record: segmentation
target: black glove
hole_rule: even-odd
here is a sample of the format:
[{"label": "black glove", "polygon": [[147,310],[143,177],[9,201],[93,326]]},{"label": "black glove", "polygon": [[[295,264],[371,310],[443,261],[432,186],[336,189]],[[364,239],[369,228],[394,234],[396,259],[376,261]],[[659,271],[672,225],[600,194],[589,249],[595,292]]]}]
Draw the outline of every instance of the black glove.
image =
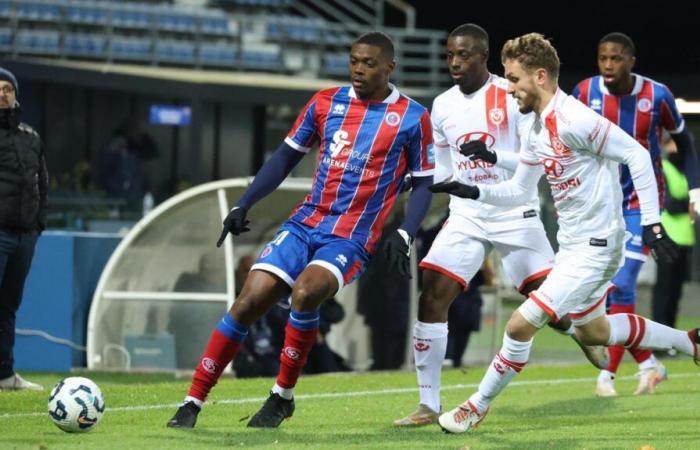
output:
[{"label": "black glove", "polygon": [[471,160],[482,160],[495,165],[497,161],[497,153],[488,150],[484,142],[477,140],[473,140],[460,145],[460,153]]},{"label": "black glove", "polygon": [[458,197],[472,199],[478,199],[480,192],[477,186],[463,184],[456,181],[445,181],[428,186],[428,188],[431,192],[436,193],[444,192]]},{"label": "black glove", "polygon": [[240,207],[234,207],[225,218],[223,222],[223,229],[217,242],[216,246],[220,247],[229,232],[235,236],[236,236],[251,229],[247,227],[250,221],[246,220],[247,209]]},{"label": "black glove", "polygon": [[673,240],[669,238],[663,227],[659,222],[655,224],[647,225],[643,226],[642,238],[643,242],[650,250],[655,259],[661,262],[671,263],[678,257],[678,250],[677,246]]},{"label": "black glove", "polygon": [[410,262],[410,248],[413,238],[402,230],[395,230],[386,241],[383,248],[388,262],[389,270],[396,272],[403,278],[411,279]]}]

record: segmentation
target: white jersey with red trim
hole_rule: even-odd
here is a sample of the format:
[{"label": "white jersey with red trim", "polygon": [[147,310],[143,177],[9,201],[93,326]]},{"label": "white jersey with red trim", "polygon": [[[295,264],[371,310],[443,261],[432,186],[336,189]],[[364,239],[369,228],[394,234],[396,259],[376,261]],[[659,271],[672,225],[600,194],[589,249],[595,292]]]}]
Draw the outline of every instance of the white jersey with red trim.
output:
[{"label": "white jersey with red trim", "polygon": [[557,212],[559,228],[558,239],[560,244],[590,241],[590,245],[596,245],[594,238],[605,239],[625,229],[621,208],[622,192],[619,181],[619,164],[611,158],[613,150],[636,147],[635,142],[616,126],[559,89],[554,97],[532,123],[529,132],[523,132],[521,151],[521,163],[533,166],[542,165],[546,179],[549,183]]},{"label": "white jersey with red trim", "polygon": [[[431,114],[436,164],[435,183],[450,177],[465,184],[496,184],[510,179],[514,175],[511,171],[483,161],[471,161],[459,153],[459,145],[472,140],[482,140],[488,148],[500,152],[518,152],[520,145],[519,128],[527,129],[534,118],[534,114],[523,115],[518,110],[517,101],[507,94],[507,80],[492,74],[489,79],[478,91],[468,95],[463,94],[456,85],[435,98]],[[527,202],[516,207],[496,206],[468,199],[451,196],[449,205],[451,214],[459,214],[465,216],[492,220],[497,219],[523,218],[524,212],[531,210],[540,210],[536,191]]]}]

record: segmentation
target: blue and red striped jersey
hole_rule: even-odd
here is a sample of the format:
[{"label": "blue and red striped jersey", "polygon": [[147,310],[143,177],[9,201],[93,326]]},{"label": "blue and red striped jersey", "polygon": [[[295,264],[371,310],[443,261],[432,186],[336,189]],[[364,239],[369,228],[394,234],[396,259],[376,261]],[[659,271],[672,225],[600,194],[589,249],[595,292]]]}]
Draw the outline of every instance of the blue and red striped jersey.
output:
[{"label": "blue and red striped jersey", "polygon": [[426,108],[402,94],[393,85],[391,94],[383,101],[359,101],[351,85],[318,91],[303,108],[284,142],[299,151],[308,152],[315,142],[319,142],[319,152],[311,190],[304,200],[291,214],[291,219],[337,236],[355,240],[372,252],[380,236],[384,224],[401,189],[405,174],[410,173],[414,176],[431,176],[434,169],[432,129],[429,114]]},{"label": "blue and red striped jersey", "polygon": [[[574,88],[572,95],[598,113],[617,125],[634,138],[650,152],[659,191],[659,201],[662,205],[665,185],[661,164],[661,152],[662,128],[673,134],[683,131],[684,121],[676,105],[674,97],[666,86],[646,77],[634,74],[635,84],[629,95],[619,96],[610,94],[601,76],[595,76],[582,81]],[[639,200],[633,185],[629,169],[623,165],[620,169],[620,181],[623,191],[623,211],[639,210]]]}]

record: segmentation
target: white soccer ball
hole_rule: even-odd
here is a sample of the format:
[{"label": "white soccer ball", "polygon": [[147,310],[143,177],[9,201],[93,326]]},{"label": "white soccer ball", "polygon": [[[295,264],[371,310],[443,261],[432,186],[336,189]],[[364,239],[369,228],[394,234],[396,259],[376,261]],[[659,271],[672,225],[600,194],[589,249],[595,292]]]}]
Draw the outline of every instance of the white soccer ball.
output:
[{"label": "white soccer ball", "polygon": [[103,395],[100,389],[92,380],[82,377],[69,377],[58,382],[51,392],[48,403],[48,410],[50,418],[61,430],[68,432],[86,432],[95,428],[102,418],[105,408],[105,403]]}]

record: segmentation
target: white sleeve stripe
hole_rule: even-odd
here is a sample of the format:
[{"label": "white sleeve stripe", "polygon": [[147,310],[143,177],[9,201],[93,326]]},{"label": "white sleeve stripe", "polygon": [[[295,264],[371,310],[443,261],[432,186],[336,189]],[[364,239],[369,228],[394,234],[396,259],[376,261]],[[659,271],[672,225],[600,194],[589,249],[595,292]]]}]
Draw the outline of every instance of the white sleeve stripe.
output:
[{"label": "white sleeve stripe", "polygon": [[603,149],[604,146],[607,141],[608,136],[612,123],[613,122],[608,122],[602,139],[600,144],[597,149],[596,154],[599,155]]},{"label": "white sleeve stripe", "polygon": [[306,147],[298,144],[292,139],[290,137],[286,137],[284,141],[285,143],[294,149],[303,153],[308,153],[310,149],[310,147]]},{"label": "white sleeve stripe", "polygon": [[431,170],[417,171],[412,171],[410,172],[411,176],[416,177],[423,177],[432,176],[434,173],[434,169],[429,169]]},{"label": "white sleeve stripe", "polygon": [[684,130],[685,126],[685,122],[686,121],[682,120],[679,126],[674,130],[666,130],[670,133],[668,134],[677,134],[681,133]]}]

